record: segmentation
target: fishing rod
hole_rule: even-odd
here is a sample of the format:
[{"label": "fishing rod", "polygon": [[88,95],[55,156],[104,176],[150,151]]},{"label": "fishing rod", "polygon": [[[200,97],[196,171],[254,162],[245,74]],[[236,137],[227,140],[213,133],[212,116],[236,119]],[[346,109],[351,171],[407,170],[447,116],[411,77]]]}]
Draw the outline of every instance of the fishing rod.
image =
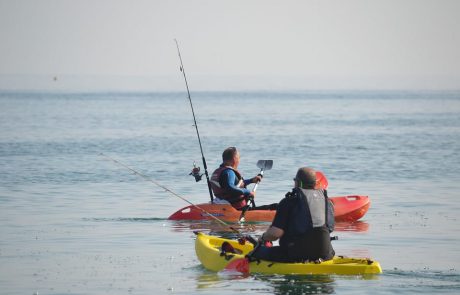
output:
[{"label": "fishing rod", "polygon": [[129,170],[135,174],[150,182],[154,184],[175,196],[179,198],[198,209],[209,216],[228,228],[229,228],[236,233],[240,235],[242,235],[242,233],[238,230],[231,226],[227,223],[213,215],[204,209],[194,204],[165,186],[145,175],[132,168],[117,160],[103,153],[100,153],[100,155]]},{"label": "fishing rod", "polygon": [[190,93],[188,84],[180,52],[178,41],[175,38],[174,40],[176,44],[179,58],[180,62],[180,70],[182,73],[184,78],[190,104],[194,121],[194,124],[196,131],[201,152],[203,165],[205,170],[205,174],[207,182],[211,203],[213,203],[214,200],[210,182],[209,175],[207,170],[207,166],[202,146],[195,115],[193,106]]}]

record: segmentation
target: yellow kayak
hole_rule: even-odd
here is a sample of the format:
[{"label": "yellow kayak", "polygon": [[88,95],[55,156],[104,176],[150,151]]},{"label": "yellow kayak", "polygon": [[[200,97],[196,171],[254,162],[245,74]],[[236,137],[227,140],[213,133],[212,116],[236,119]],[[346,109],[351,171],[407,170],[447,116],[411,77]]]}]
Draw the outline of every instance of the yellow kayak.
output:
[{"label": "yellow kayak", "polygon": [[[330,274],[349,275],[372,274],[381,274],[382,270],[379,263],[366,258],[349,258],[337,256],[330,260],[317,263],[312,262],[302,263],[283,263],[260,260],[261,261],[250,261],[244,256],[254,249],[253,243],[246,241],[242,244],[238,241],[212,236],[197,232],[195,247],[196,253],[198,258],[205,268],[214,271],[220,271],[227,269],[235,270],[241,272],[257,273],[276,274]],[[222,250],[222,246],[225,241],[233,247],[233,251],[226,252]]]}]

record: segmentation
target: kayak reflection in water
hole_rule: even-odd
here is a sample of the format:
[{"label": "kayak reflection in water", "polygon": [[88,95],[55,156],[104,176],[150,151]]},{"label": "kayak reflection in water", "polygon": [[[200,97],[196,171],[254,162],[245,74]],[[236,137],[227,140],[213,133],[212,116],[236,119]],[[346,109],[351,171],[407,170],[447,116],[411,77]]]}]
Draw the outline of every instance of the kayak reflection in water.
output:
[{"label": "kayak reflection in water", "polygon": [[[261,244],[250,256],[253,258],[279,262],[293,262],[320,261],[332,259],[335,253],[332,247],[330,239],[330,234],[334,229],[334,211],[332,203],[328,200],[326,190],[319,189],[315,189],[316,179],[316,171],[307,167],[299,168],[294,179],[295,183],[293,190],[287,193],[278,205],[276,214],[271,226],[263,234],[260,239]],[[270,247],[271,242],[279,239],[279,246]]]},{"label": "kayak reflection in water", "polygon": [[251,191],[246,188],[248,184],[261,182],[262,178],[260,174],[250,179],[244,179],[238,170],[238,166],[240,162],[240,155],[236,147],[228,147],[222,154],[222,158],[223,162],[218,169],[213,172],[211,178],[211,187],[216,198],[216,203],[223,201],[229,202],[236,210],[276,210],[277,203],[255,207],[249,207],[248,202],[255,197],[255,191]]}]

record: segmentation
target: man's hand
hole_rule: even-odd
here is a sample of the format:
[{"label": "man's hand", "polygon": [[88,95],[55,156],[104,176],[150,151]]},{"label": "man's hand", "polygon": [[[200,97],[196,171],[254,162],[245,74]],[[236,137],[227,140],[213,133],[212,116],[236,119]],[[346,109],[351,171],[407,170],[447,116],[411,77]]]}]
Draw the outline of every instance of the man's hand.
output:
[{"label": "man's hand", "polygon": [[252,184],[253,183],[257,183],[261,181],[262,179],[263,178],[259,175],[256,176],[251,179]]},{"label": "man's hand", "polygon": [[273,241],[277,240],[283,236],[284,232],[285,231],[281,229],[274,226],[270,226],[267,230],[267,231],[263,233],[261,237],[259,239],[263,241]]},{"label": "man's hand", "polygon": [[265,239],[264,235],[265,233],[261,235],[258,239],[258,243],[259,243],[266,247],[272,247],[273,245],[273,243],[269,240]]}]

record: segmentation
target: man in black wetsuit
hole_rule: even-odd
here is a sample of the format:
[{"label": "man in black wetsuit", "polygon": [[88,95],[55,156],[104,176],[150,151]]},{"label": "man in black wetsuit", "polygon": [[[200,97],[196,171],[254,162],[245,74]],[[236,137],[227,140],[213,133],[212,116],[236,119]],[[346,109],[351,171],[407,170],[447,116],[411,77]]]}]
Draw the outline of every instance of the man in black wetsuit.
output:
[{"label": "man in black wetsuit", "polygon": [[315,189],[316,179],[316,173],[312,168],[304,167],[299,169],[294,179],[295,185],[292,192],[287,193],[285,198],[281,200],[277,207],[277,211],[271,226],[261,237],[262,242],[279,240],[279,246],[271,247],[261,246],[251,254],[253,258],[279,262],[297,262],[327,260],[332,259],[335,253],[332,247],[330,239],[330,234],[334,228],[334,211],[332,203],[328,200],[326,190],[319,190]]}]

